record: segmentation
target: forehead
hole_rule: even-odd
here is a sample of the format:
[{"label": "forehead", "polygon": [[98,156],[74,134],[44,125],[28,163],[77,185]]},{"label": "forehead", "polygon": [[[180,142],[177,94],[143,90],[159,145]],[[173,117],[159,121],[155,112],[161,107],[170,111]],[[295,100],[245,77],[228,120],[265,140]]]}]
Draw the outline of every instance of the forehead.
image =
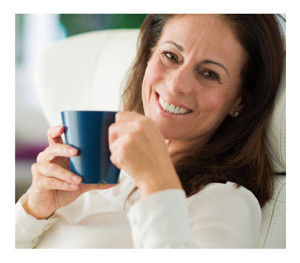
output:
[{"label": "forehead", "polygon": [[225,40],[225,44],[231,44],[237,40],[229,23],[224,20],[220,15],[205,15],[198,14],[194,15],[177,15],[173,17],[168,21],[164,27],[162,34],[162,38],[164,37],[171,36],[180,38],[184,41],[186,38],[190,41],[199,41],[203,42],[204,40],[212,42],[218,40],[222,40],[222,44]]},{"label": "forehead", "polygon": [[206,34],[206,33],[210,33],[212,35],[219,36],[220,38],[224,38],[224,36],[230,36],[235,39],[235,36],[228,22],[219,15],[205,15],[198,14],[194,15],[176,15],[169,20],[165,25],[163,29],[162,35],[178,33],[178,35],[185,33],[191,37],[189,38],[197,39]]}]

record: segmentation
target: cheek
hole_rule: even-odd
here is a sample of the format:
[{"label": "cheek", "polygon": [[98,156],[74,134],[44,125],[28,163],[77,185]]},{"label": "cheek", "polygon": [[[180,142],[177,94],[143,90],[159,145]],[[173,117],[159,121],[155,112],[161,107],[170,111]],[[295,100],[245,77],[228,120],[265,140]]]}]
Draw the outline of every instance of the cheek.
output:
[{"label": "cheek", "polygon": [[148,89],[145,84],[145,77],[142,84],[142,101],[145,115],[147,115],[148,107],[148,103],[149,105],[148,101],[149,101],[147,93],[148,94],[149,94]]},{"label": "cheek", "polygon": [[148,67],[147,68],[144,77],[142,85],[142,99],[145,115],[148,116],[149,114],[149,106],[151,94],[151,79],[148,77],[152,75],[148,73],[150,73]]},{"label": "cheek", "polygon": [[222,92],[209,91],[204,94],[203,93],[198,95],[198,99],[199,111],[210,115],[219,116],[220,118],[224,118],[228,114],[231,107],[232,101],[232,99]]},{"label": "cheek", "polygon": [[142,99],[144,110],[146,116],[149,115],[150,107],[151,100],[154,100],[153,95],[154,94],[152,89],[162,84],[162,77],[161,70],[155,58],[152,58],[151,62],[149,62],[147,67],[145,73],[142,85]]},{"label": "cheek", "polygon": [[198,93],[197,99],[200,110],[210,112],[210,111],[214,111],[219,108],[222,103],[223,97],[222,99],[222,95],[221,95],[216,92],[206,91],[199,94]]}]

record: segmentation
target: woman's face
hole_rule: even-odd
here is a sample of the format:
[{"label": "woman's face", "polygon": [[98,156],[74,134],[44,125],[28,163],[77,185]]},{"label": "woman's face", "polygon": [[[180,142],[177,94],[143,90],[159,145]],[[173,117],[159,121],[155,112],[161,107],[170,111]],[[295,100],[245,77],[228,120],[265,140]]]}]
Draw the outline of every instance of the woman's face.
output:
[{"label": "woman's face", "polygon": [[229,25],[217,15],[185,15],[176,16],[168,21],[165,26],[160,39],[154,49],[145,72],[142,89],[142,96],[145,115],[155,121],[165,138],[169,140],[178,140],[191,143],[191,145],[196,142],[206,142],[228,114],[232,115],[234,111],[241,111],[241,100],[239,86],[241,82],[240,74],[246,58],[246,53],[238,41]]}]

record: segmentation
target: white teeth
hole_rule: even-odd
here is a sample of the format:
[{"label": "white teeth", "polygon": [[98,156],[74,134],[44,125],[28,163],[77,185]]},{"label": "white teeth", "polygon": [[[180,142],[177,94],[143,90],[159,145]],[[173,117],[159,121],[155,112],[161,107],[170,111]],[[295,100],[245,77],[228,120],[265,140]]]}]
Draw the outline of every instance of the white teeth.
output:
[{"label": "white teeth", "polygon": [[175,114],[185,114],[189,112],[189,110],[187,109],[182,108],[178,106],[171,104],[170,104],[160,96],[159,98],[159,102],[164,111],[165,111]]}]

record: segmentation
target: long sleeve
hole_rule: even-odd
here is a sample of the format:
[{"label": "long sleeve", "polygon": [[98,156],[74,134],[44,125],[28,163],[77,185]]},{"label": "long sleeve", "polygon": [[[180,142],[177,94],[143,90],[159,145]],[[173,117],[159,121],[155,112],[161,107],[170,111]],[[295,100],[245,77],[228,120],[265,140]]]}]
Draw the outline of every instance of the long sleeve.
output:
[{"label": "long sleeve", "polygon": [[33,248],[37,246],[44,232],[48,230],[51,226],[57,222],[57,219],[55,218],[44,220],[38,220],[32,216],[26,213],[22,205],[26,199],[28,194],[24,194],[20,199],[15,206],[15,248]]},{"label": "long sleeve", "polygon": [[186,200],[183,190],[167,190],[155,193],[144,199],[140,200],[132,206],[128,213],[128,218],[131,226],[133,242],[135,247],[144,248],[237,248],[250,248],[255,246],[259,235],[261,218],[261,212],[259,204],[257,200],[252,193],[243,187],[237,188],[235,184],[231,183],[223,184],[214,183],[207,186],[197,194]]},{"label": "long sleeve", "polygon": [[128,216],[131,227],[134,246],[138,248],[152,248],[175,247],[196,247],[193,239],[189,220],[188,211],[186,203],[186,199],[184,191],[180,190],[171,189],[152,194],[146,198],[138,201],[128,212]]}]

